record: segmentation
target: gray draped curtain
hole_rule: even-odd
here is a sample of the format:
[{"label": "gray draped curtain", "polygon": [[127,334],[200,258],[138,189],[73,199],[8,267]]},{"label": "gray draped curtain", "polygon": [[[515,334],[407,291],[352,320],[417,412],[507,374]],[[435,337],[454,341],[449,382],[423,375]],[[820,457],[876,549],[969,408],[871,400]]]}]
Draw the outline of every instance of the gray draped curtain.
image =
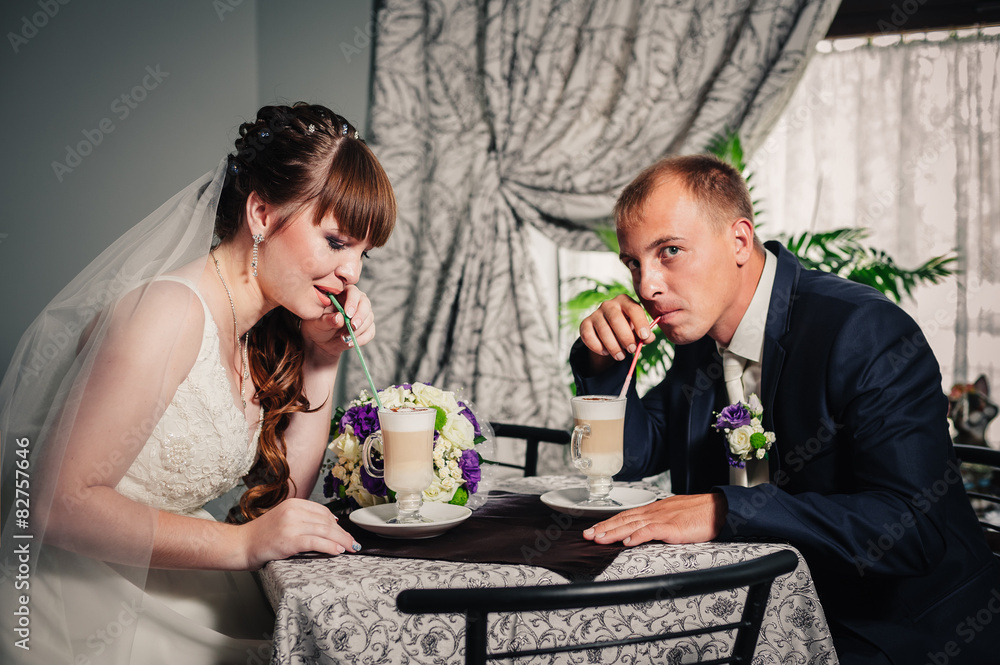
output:
[{"label": "gray draped curtain", "polygon": [[[378,10],[369,141],[391,177],[400,206],[397,229],[389,244],[367,265],[364,285],[377,312],[378,338],[367,348],[376,384],[425,381],[443,388],[461,388],[489,419],[565,427],[569,416],[567,371],[557,352],[557,331],[548,319],[529,252],[529,224],[563,247],[600,249],[592,229],[608,220],[616,195],[640,170],[669,152],[700,152],[711,136],[725,126],[740,128],[751,148],[778,115],[840,0],[587,1],[387,0]],[[352,393],[364,385],[356,370],[349,376]]]}]

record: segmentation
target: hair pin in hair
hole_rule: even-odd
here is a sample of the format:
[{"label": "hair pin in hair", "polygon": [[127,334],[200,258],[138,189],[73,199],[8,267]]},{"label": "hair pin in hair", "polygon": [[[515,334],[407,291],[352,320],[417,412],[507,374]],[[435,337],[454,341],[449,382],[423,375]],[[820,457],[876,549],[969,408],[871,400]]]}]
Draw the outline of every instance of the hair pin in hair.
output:
[{"label": "hair pin in hair", "polygon": [[349,127],[348,123],[344,122],[343,124],[342,122],[342,136],[346,136],[348,135]]},{"label": "hair pin in hair", "polygon": [[238,175],[239,171],[238,165],[231,158],[228,167],[230,172],[234,175]]},{"label": "hair pin in hair", "polygon": [[353,134],[354,139],[359,139],[359,134],[357,130],[355,130],[354,135]]},{"label": "hair pin in hair", "polygon": [[267,129],[264,130],[260,132],[260,136],[262,139],[266,139],[270,137],[270,133]]},{"label": "hair pin in hair", "polygon": [[315,132],[315,125],[312,123],[310,123],[307,128],[307,132],[311,134]]}]

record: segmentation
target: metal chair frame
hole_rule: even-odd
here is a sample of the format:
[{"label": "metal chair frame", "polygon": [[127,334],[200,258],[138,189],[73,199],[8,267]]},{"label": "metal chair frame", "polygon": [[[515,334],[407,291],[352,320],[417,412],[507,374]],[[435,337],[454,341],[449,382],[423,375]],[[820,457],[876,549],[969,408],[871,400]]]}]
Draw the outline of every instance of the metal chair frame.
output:
[{"label": "metal chair frame", "polygon": [[[991,467],[995,471],[1000,472],[1000,451],[980,446],[961,444],[953,444],[957,456],[960,462]],[[997,541],[1000,541],[1000,526],[980,519],[981,525],[992,548],[997,547]],[[972,499],[980,499],[996,505],[1000,505],[1000,496],[973,491],[967,491],[967,495]],[[1000,552],[994,550],[994,555],[1000,558]]]},{"label": "metal chair frame", "polygon": [[565,445],[570,444],[570,433],[564,430],[552,429],[505,423],[490,423],[496,436],[509,438],[522,439],[526,441],[525,463],[523,466],[498,461],[496,465],[518,469],[523,469],[525,477],[537,476],[537,469],[539,445],[542,442]]},{"label": "metal chair frame", "polygon": [[[774,579],[793,571],[798,565],[798,556],[792,550],[783,550],[757,559],[714,568],[635,579],[533,587],[474,589],[412,589],[402,591],[397,597],[397,608],[404,613],[414,614],[435,613],[463,613],[466,619],[465,662],[470,665],[483,665],[488,661],[645,643],[736,630],[733,653],[727,657],[704,661],[703,665],[730,663],[750,664],[754,654],[764,614]],[[747,598],[739,621],[714,626],[599,642],[495,653],[488,652],[488,614],[501,612],[547,611],[652,602],[718,592],[748,586]]]}]

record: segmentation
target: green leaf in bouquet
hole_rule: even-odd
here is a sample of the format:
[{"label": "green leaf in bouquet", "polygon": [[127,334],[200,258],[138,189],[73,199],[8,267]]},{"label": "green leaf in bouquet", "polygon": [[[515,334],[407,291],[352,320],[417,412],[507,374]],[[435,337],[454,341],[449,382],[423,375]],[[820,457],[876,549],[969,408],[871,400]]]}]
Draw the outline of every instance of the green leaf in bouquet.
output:
[{"label": "green leaf in bouquet", "polygon": [[475,437],[473,441],[474,444],[479,444],[484,442],[488,439],[484,436],[480,435],[480,436]]},{"label": "green leaf in bouquet", "polygon": [[345,408],[341,406],[338,406],[335,411],[331,421],[330,436],[335,437],[340,434],[340,429],[339,425],[346,412]]},{"label": "green leaf in bouquet", "polygon": [[469,493],[465,487],[459,487],[452,498],[448,503],[451,504],[461,506],[465,506],[468,501],[469,497]]},{"label": "green leaf in bouquet", "polygon": [[434,429],[439,432],[441,431],[447,422],[447,414],[444,409],[438,406],[434,405],[433,407],[437,413],[435,421]]}]

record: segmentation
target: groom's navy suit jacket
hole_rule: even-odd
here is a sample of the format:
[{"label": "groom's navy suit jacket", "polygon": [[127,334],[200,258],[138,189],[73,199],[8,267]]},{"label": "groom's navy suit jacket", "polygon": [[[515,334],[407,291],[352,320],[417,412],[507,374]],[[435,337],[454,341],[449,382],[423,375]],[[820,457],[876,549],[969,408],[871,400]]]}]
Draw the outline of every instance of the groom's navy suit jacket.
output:
[{"label": "groom's navy suit jacket", "polygon": [[[640,400],[630,386],[625,425],[626,461],[619,479],[636,479],[669,469],[674,493],[687,494],[721,491],[727,497],[729,514],[719,540],[760,539],[788,542],[800,550],[808,563],[838,647],[840,636],[874,645],[899,665],[934,663],[927,654],[942,654],[950,664],[1000,663],[1000,569],[987,547],[958,473],[947,422],[947,404],[938,365],[919,327],[906,313],[875,290],[826,273],[803,269],[795,256],[777,243],[767,245],[779,260],[765,326],[760,389],[764,428],[777,434],[769,459],[771,484],[748,488],[729,486],[724,435],[712,429],[713,413],[727,404],[720,357],[710,337],[678,348],[665,380]],[[618,394],[628,363],[598,375],[587,375],[587,351],[578,340],[571,357],[579,394]]]}]

